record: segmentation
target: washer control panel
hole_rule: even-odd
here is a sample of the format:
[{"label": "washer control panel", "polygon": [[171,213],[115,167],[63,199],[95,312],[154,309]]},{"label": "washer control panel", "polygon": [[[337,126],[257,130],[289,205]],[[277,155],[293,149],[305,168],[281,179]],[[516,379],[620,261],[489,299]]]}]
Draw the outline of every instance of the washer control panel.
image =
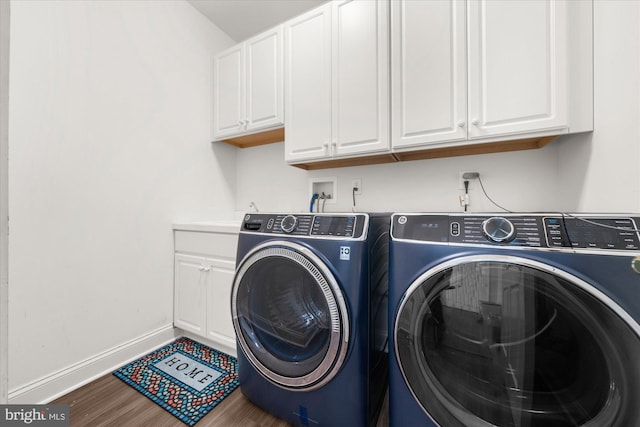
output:
[{"label": "washer control panel", "polygon": [[398,239],[459,244],[488,245],[515,247],[602,249],[640,251],[640,241],[637,226],[640,222],[638,218],[621,216],[533,214],[529,215],[509,214],[482,215],[464,214],[395,214],[392,218],[392,238]]},{"label": "washer control panel", "polygon": [[242,232],[265,234],[319,237],[340,238],[362,238],[367,217],[363,214],[266,214],[256,213],[245,215],[241,228]]}]

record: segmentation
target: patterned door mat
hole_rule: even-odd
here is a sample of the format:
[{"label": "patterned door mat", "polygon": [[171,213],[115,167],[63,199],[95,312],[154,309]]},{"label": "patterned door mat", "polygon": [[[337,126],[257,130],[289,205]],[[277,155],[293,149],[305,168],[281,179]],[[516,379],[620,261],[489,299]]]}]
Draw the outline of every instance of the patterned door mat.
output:
[{"label": "patterned door mat", "polygon": [[238,386],[237,362],[234,357],[184,337],[116,370],[113,374],[165,409],[186,424],[192,426],[217,405]]}]

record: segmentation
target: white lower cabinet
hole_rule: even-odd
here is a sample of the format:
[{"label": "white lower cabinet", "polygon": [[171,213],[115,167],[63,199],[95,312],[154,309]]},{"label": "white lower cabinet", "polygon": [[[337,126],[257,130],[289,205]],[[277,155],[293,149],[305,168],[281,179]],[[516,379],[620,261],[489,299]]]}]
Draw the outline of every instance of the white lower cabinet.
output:
[{"label": "white lower cabinet", "polygon": [[229,345],[235,346],[235,334],[232,321],[230,305],[231,291],[235,270],[235,263],[226,261],[212,259],[208,259],[211,270],[206,271],[210,280],[206,297],[207,299],[206,337],[213,341],[220,342],[224,342]]},{"label": "white lower cabinet", "polygon": [[199,335],[204,336],[205,332],[206,314],[206,291],[209,275],[204,271],[207,259],[203,257],[180,254],[175,254],[175,271],[174,318],[174,322],[175,326],[185,330]]},{"label": "white lower cabinet", "polygon": [[237,241],[237,233],[220,233],[176,230],[174,235],[175,239],[174,316],[174,326],[188,332],[207,339],[216,348],[235,355],[235,337],[230,308],[230,294],[235,271],[235,256]]}]

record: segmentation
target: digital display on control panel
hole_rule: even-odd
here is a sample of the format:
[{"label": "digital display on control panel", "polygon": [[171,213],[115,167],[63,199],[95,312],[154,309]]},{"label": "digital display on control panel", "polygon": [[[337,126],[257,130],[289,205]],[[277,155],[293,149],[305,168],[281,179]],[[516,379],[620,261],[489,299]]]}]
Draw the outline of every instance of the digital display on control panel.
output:
[{"label": "digital display on control panel", "polygon": [[640,243],[634,221],[630,218],[590,218],[586,221],[576,218],[547,217],[544,221],[548,246],[553,247],[594,248],[603,249],[628,250],[640,250]]},{"label": "digital display on control panel", "polygon": [[317,216],[314,219],[311,234],[312,235],[342,236],[349,237],[353,236],[355,223],[355,216],[333,216],[329,217]]},{"label": "digital display on control panel", "polygon": [[449,231],[449,217],[445,215],[404,215],[395,217],[392,226],[392,233],[395,238],[416,240],[430,242],[447,242]]}]

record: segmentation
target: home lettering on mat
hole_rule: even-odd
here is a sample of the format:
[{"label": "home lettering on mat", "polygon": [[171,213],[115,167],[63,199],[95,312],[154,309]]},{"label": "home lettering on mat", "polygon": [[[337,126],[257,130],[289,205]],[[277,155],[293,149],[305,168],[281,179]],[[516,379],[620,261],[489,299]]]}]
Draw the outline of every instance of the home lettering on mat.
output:
[{"label": "home lettering on mat", "polygon": [[175,352],[153,365],[156,368],[169,375],[179,381],[199,391],[201,391],[220,377],[222,373],[214,369],[184,355],[179,352]]}]

